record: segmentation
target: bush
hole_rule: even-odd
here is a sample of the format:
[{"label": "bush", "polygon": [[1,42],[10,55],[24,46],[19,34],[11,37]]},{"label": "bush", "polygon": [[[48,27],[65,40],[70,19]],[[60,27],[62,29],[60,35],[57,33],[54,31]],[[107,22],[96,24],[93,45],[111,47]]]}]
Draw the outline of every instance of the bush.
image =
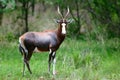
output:
[{"label": "bush", "polygon": [[0,42],[4,41],[5,39],[4,35],[0,34]]},{"label": "bush", "polygon": [[11,42],[12,41],[15,39],[15,35],[13,33],[9,32],[10,33],[7,33],[5,37],[7,41]]}]

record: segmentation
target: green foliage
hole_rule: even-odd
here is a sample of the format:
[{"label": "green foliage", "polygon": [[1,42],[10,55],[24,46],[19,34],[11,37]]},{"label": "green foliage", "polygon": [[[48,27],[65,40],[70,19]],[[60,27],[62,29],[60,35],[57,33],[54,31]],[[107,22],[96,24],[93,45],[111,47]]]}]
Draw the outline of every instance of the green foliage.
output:
[{"label": "green foliage", "polygon": [[[48,10],[50,5],[51,6],[55,7],[60,6],[61,10],[63,14],[66,12],[66,9],[69,5],[70,10],[70,14],[72,18],[73,18],[75,22],[74,21],[71,25],[70,23],[71,28],[69,28],[69,31],[70,35],[77,35],[75,36],[79,37],[80,29],[83,24],[81,24],[85,21],[82,19],[82,15],[85,13],[82,13],[82,10],[87,10],[90,17],[93,17],[90,20],[95,23],[95,26],[92,22],[91,25],[96,27],[103,26],[102,29],[103,30],[105,30],[108,37],[109,38],[115,37],[119,37],[120,33],[119,24],[120,26],[120,11],[119,7],[120,5],[120,1],[118,0],[100,0],[101,1],[95,0],[63,0],[0,0],[0,12],[2,12],[2,13],[7,11],[9,15],[9,11],[14,10],[22,10],[18,13],[22,12],[22,14],[18,14],[17,17],[19,19],[23,19],[23,21],[22,21],[25,27],[24,31],[20,31],[23,32],[23,33],[29,30],[29,19],[31,19],[31,16],[27,16],[31,13],[33,14],[35,11],[35,9],[34,9],[38,2],[39,3],[43,5],[44,5]],[[2,22],[2,18],[3,14],[1,15],[0,16],[0,22]],[[93,35],[93,33],[89,35],[93,36],[91,35],[97,37],[97,35],[95,36],[95,32]],[[54,10],[53,12],[55,12]],[[105,36],[106,38],[106,35]]]},{"label": "green foliage", "polygon": [[114,37],[119,37],[120,33],[119,27],[120,29],[119,25],[120,23],[119,19],[120,21],[120,11],[118,7],[119,5],[120,7],[120,1],[116,0],[112,1],[113,0],[103,0],[97,1],[99,0],[91,0],[93,1],[89,1],[89,3],[91,7],[90,9],[92,10],[89,10],[92,14],[94,17],[95,22],[96,20],[100,22],[101,23],[100,26],[102,24],[107,25],[106,31],[107,31],[109,38]]},{"label": "green foliage", "polygon": [[77,35],[77,31],[79,30],[76,30],[77,26],[76,26],[75,22],[73,22],[69,24],[67,28],[68,33],[66,34],[70,37],[74,37],[72,36],[76,37],[74,36]]},{"label": "green foliage", "polygon": [[14,10],[16,5],[15,0],[0,0],[0,5],[5,8],[0,8],[0,12],[6,12],[7,11],[8,12],[12,10]]},{"label": "green foliage", "polygon": [[14,34],[10,32],[11,33],[7,33],[5,37],[7,41],[8,40],[10,42],[14,40],[15,39],[15,35]]}]

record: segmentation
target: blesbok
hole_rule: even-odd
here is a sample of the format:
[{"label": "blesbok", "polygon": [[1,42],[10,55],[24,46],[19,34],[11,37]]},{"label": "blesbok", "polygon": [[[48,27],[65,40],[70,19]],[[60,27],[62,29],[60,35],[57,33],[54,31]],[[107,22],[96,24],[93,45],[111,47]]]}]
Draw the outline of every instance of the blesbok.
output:
[{"label": "blesbok", "polygon": [[49,30],[41,32],[28,32],[24,34],[21,37],[20,35],[19,42],[19,49],[21,53],[22,54],[24,59],[22,60],[24,61],[23,68],[23,74],[24,76],[25,65],[26,65],[30,73],[31,74],[32,74],[29,64],[30,59],[33,53],[33,52],[48,51],[49,51],[49,61],[48,59],[49,64],[48,69],[50,73],[50,66],[52,61],[53,63],[53,72],[54,76],[56,74],[55,69],[56,57],[55,59],[56,53],[56,52],[59,47],[63,41],[66,35],[66,27],[69,22],[71,22],[71,20],[66,20],[67,15],[68,17],[69,12],[69,8],[66,10],[68,10],[65,16],[62,15],[59,9],[59,6],[58,9],[58,15],[59,13],[62,18],[61,20],[56,20],[56,21],[58,24],[58,29],[56,30]]}]

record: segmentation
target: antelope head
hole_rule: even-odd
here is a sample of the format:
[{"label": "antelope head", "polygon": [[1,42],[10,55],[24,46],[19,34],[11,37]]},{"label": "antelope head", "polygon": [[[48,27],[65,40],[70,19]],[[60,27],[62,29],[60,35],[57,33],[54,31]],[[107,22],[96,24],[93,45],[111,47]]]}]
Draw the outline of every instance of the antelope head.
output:
[{"label": "antelope head", "polygon": [[60,25],[60,26],[62,30],[62,34],[66,34],[66,27],[68,23],[72,22],[71,18],[70,20],[68,20],[66,19],[70,11],[68,6],[67,10],[67,14],[66,12],[65,16],[62,15],[60,10],[58,6],[58,14],[60,15],[62,19],[58,20],[55,21]]}]

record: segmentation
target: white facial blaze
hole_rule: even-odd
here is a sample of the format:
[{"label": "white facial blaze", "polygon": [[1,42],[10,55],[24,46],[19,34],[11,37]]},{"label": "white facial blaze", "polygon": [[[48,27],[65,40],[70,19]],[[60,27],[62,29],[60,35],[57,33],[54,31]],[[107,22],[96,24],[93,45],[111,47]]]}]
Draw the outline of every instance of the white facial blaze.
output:
[{"label": "white facial blaze", "polygon": [[66,24],[64,23],[62,23],[62,34],[66,34],[66,27],[65,29]]}]

